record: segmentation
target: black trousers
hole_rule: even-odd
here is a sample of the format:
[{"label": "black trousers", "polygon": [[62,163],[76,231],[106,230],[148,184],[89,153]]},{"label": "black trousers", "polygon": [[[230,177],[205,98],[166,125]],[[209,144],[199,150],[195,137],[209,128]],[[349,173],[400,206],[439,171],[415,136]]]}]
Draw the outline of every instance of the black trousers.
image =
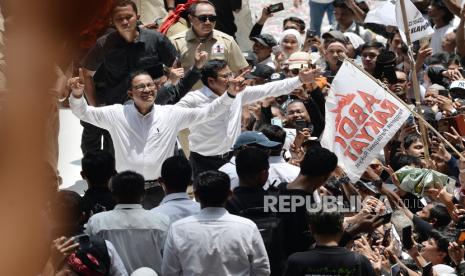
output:
[{"label": "black trousers", "polygon": [[195,152],[191,152],[190,155],[189,160],[191,164],[193,171],[193,178],[195,179],[201,173],[210,170],[217,170],[222,166],[228,162],[229,162],[232,156],[232,152],[229,153],[222,156],[204,156],[199,154]]},{"label": "black trousers", "polygon": [[[81,124],[83,127],[81,142],[81,149],[84,155],[85,153],[94,151],[99,150],[103,149],[110,152],[114,157],[114,149],[111,137],[108,131],[85,122],[81,120]],[[102,135],[103,137],[103,145],[102,144]]]}]

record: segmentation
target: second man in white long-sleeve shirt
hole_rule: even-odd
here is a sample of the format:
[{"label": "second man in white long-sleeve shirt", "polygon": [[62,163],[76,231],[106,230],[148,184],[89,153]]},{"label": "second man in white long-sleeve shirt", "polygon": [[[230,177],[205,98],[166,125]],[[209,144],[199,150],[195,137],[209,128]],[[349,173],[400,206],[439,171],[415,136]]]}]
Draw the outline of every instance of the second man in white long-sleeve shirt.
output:
[{"label": "second man in white long-sleeve shirt", "polygon": [[[310,83],[314,81],[319,72],[316,70],[307,70],[301,70],[298,77],[272,82],[262,85],[246,87],[234,100],[229,109],[213,120],[200,124],[196,124],[190,127],[189,146],[191,152],[190,159],[195,175],[207,170],[220,168],[224,164],[232,157],[231,148],[234,142],[241,133],[241,118],[242,106],[271,96],[275,97],[290,93],[304,83]],[[233,76],[231,71],[224,60],[211,60],[206,64],[202,70],[202,81],[204,85],[201,89],[189,93],[175,105],[179,106],[193,108],[205,106],[224,94],[228,88]]]}]

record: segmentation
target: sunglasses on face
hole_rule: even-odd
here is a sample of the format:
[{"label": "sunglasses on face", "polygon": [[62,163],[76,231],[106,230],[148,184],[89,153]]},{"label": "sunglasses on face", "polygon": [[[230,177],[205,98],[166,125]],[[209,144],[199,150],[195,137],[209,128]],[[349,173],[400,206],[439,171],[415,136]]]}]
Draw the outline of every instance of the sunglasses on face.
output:
[{"label": "sunglasses on face", "polygon": [[197,19],[204,23],[208,21],[207,20],[210,22],[216,22],[217,18],[217,16],[215,15],[201,15],[199,16],[195,16]]},{"label": "sunglasses on face", "polygon": [[298,75],[300,71],[300,69],[295,69],[283,68],[283,72],[286,74]]}]

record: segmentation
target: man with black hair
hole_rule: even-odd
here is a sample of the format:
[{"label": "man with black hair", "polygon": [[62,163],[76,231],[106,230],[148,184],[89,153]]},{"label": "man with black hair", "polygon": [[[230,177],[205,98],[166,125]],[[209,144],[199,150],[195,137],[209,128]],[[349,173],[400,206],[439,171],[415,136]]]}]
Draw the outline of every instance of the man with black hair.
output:
[{"label": "man with black hair", "polygon": [[432,230],[429,235],[429,240],[422,242],[423,247],[420,252],[421,256],[427,261],[433,263],[433,271],[435,266],[441,264],[447,265],[450,261],[450,258],[448,254],[449,239],[447,237],[437,230]]},{"label": "man with black hair", "polygon": [[421,137],[418,133],[411,133],[404,138],[402,145],[404,152],[409,155],[420,158],[420,159],[424,159],[424,146]]},{"label": "man with black hair", "polygon": [[[300,165],[300,172],[296,179],[288,183],[281,183],[278,187],[280,191],[280,196],[284,196],[288,198],[290,196],[303,197],[307,200],[311,200],[314,192],[323,185],[336,168],[338,160],[337,156],[327,149],[320,147],[311,147],[306,153]],[[295,212],[282,212],[280,214],[284,221],[285,243],[285,249],[286,257],[296,252],[307,251],[313,240],[309,233],[308,220],[308,213],[305,205],[300,207],[295,208]]]},{"label": "man with black hair", "polygon": [[229,178],[225,173],[217,171],[208,171],[200,174],[194,183],[194,193],[202,208],[199,214],[179,220],[172,224],[169,230],[163,253],[162,275],[168,276],[175,275],[270,275],[270,268],[268,258],[262,238],[256,225],[251,220],[230,214],[223,207],[230,194],[230,183]]},{"label": "man with black hair", "polygon": [[334,15],[336,22],[332,29],[334,30],[338,30],[342,32],[352,32],[356,34],[362,38],[366,42],[370,42],[372,39],[372,35],[369,31],[364,29],[362,26],[355,22],[355,15],[353,11],[349,8],[344,0],[334,0],[333,4],[334,8]]},{"label": "man with black hair", "polygon": [[[282,244],[283,237],[281,220],[277,217],[276,213],[268,212],[265,209],[265,196],[269,196],[273,194],[262,189],[269,178],[269,170],[268,155],[263,150],[252,147],[248,147],[239,151],[235,159],[237,175],[239,179],[239,186],[233,190],[232,195],[226,203],[225,207],[230,213],[251,219],[256,222],[261,232],[270,261],[271,275],[282,275],[282,270],[285,259],[283,259]],[[275,224],[270,227],[269,224]]]},{"label": "man with black hair", "polygon": [[264,197],[266,193],[263,188],[268,178],[269,173],[268,172],[270,166],[268,162],[268,155],[262,150],[254,148],[245,148],[238,153],[235,159],[236,169],[239,180],[239,186],[234,189],[231,198],[226,203],[225,207],[230,213],[239,215],[241,211],[250,208],[263,208],[264,202]]},{"label": "man with black hair", "polygon": [[161,269],[162,256],[161,254],[169,225],[169,218],[161,214],[151,214],[150,211],[142,209],[141,202],[145,192],[145,182],[143,176],[137,173],[130,171],[124,171],[113,176],[111,180],[111,190],[118,204],[117,204],[113,210],[96,214],[91,217],[88,222],[86,232],[91,235],[97,235],[112,242],[119,253],[128,272],[130,273],[140,267],[149,267],[160,273]]},{"label": "man with black hair", "polygon": [[394,171],[396,171],[407,165],[410,166],[420,168],[422,165],[421,159],[418,157],[400,153],[398,153],[394,155],[394,156],[391,160],[390,164]]},{"label": "man with black hair", "polygon": [[93,214],[103,211],[112,210],[116,204],[109,188],[109,179],[116,173],[114,157],[108,151],[100,150],[99,151],[89,152],[85,154],[81,161],[82,170],[81,173],[82,178],[88,183],[88,188],[83,197],[83,210],[88,216],[92,210]]},{"label": "man with black hair", "polygon": [[[243,90],[234,100],[228,111],[223,113],[215,119],[203,124],[198,124],[190,128],[189,145],[191,151],[190,158],[194,173],[194,178],[201,172],[213,169],[217,169],[229,161],[232,155],[231,147],[241,132],[241,123],[242,107],[247,104],[254,102],[267,97],[284,95],[289,93],[304,83],[313,83],[318,75],[318,70],[302,69],[296,77],[254,86],[247,86]],[[202,107],[208,104],[218,97],[224,95],[233,80],[233,74],[225,61],[221,60],[209,60],[202,70],[202,81],[205,86],[198,90],[189,93],[178,102],[177,105],[191,108]],[[243,83],[242,76],[238,76],[239,82]]]},{"label": "man with black hair", "polygon": [[162,166],[160,182],[165,191],[165,196],[158,206],[149,211],[153,214],[162,214],[167,215],[170,219],[170,224],[182,218],[196,214],[200,211],[200,204],[189,198],[186,192],[188,186],[191,184],[192,170],[188,160],[182,156],[174,156],[165,160]]},{"label": "man with black hair", "polygon": [[312,234],[316,242],[316,246],[308,251],[295,253],[288,258],[285,275],[293,276],[304,275],[342,275],[341,270],[346,275],[376,275],[374,270],[368,258],[360,254],[339,246],[338,245],[343,233],[343,215],[338,212],[331,212],[324,210],[312,213],[309,218],[309,223]]},{"label": "man with black hair", "polygon": [[298,120],[304,120],[307,124],[311,123],[311,118],[309,113],[303,101],[299,99],[294,99],[290,101],[289,101],[286,106],[286,123],[285,127],[290,128],[296,128],[296,126],[295,122]]},{"label": "man with black hair", "polygon": [[408,249],[408,254],[414,259],[418,266],[423,266],[425,261],[432,264],[432,271],[431,275],[455,275],[455,269],[449,265],[451,261],[448,250],[451,237],[444,235],[443,233],[436,230],[432,230],[429,234],[429,239],[423,242],[421,250],[418,249],[418,246],[413,246],[409,251]]},{"label": "man with black hair", "polygon": [[[415,230],[418,234],[417,240],[420,242],[427,240],[429,236],[434,229],[439,230],[444,230],[448,226],[452,219],[445,205],[438,203],[429,203],[420,210],[416,212],[416,214],[409,210],[410,208],[403,207],[402,209],[405,214],[413,223]],[[412,204],[413,201],[406,201],[408,203]]]},{"label": "man with black hair", "polygon": [[379,42],[368,42],[364,44],[363,44],[361,48],[361,55],[363,67],[366,71],[373,75],[376,65],[376,61],[378,56],[384,48],[383,44]]}]

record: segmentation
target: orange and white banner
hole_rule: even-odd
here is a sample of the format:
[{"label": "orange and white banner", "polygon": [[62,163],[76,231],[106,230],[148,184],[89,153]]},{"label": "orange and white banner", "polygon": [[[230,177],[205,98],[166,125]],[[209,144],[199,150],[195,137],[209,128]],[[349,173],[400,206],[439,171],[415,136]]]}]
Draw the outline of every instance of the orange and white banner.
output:
[{"label": "orange and white banner", "polygon": [[321,141],[322,146],[332,151],[338,156],[339,162],[352,181],[357,181],[371,162],[400,128],[410,115],[410,111],[374,81],[353,65],[345,61],[333,80],[326,103],[326,125]]}]

